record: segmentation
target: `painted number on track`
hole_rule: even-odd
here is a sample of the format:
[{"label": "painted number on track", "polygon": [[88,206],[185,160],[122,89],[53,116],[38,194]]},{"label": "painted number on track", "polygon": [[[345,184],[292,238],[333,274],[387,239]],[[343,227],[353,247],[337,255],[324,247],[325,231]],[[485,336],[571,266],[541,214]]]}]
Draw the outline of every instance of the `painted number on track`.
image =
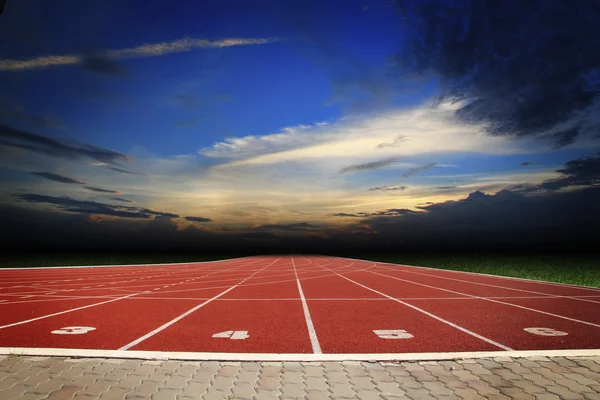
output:
[{"label": "painted number on track", "polygon": [[406,331],[407,330],[373,330],[374,333],[381,338],[386,339],[406,339],[413,338],[414,336]]},{"label": "painted number on track", "polygon": [[568,335],[568,333],[556,330],[549,328],[537,327],[533,327],[531,328],[524,328],[524,331],[537,335],[544,336],[564,336]]},{"label": "painted number on track", "polygon": [[52,331],[51,333],[54,334],[85,334],[96,329],[95,327],[77,326],[71,326],[67,327],[64,327],[60,329]]},{"label": "painted number on track", "polygon": [[249,331],[226,331],[218,333],[217,333],[212,336],[214,338],[228,338],[232,340],[243,340],[249,337],[248,332]]}]

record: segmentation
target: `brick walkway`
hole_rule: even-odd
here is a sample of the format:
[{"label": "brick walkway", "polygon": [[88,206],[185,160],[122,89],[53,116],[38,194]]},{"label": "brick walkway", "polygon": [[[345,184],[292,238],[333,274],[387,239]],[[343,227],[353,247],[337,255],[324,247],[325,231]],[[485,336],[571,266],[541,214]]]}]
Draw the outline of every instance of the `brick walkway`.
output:
[{"label": "brick walkway", "polygon": [[178,400],[207,399],[411,399],[600,399],[600,357],[552,357],[510,358],[506,357],[433,362],[370,363],[366,362],[191,362],[49,357],[0,356],[0,399],[79,399],[84,400],[105,399],[174,399]]}]

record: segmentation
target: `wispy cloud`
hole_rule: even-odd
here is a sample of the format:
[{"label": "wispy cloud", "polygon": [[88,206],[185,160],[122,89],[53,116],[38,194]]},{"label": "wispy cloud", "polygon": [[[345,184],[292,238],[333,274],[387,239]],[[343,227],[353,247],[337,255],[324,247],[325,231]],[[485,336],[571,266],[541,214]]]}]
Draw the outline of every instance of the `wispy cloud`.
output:
[{"label": "wispy cloud", "polygon": [[341,169],[340,173],[344,173],[356,171],[366,171],[380,169],[391,165],[397,161],[397,158],[388,158],[388,159],[358,164],[354,164]]},{"label": "wispy cloud", "polygon": [[200,217],[188,216],[184,218],[186,221],[195,222],[211,222],[212,220],[208,218]]},{"label": "wispy cloud", "polygon": [[33,114],[27,111],[22,107],[4,103],[5,102],[0,102],[0,117],[10,119],[20,120],[28,122],[38,127],[47,128],[61,129],[65,127],[61,122],[51,117]]},{"label": "wispy cloud", "polygon": [[391,185],[386,185],[388,186],[384,186],[374,187],[367,190],[372,191],[377,191],[392,192],[403,191],[409,188],[407,186]]},{"label": "wispy cloud", "polygon": [[46,172],[33,172],[30,174],[34,175],[53,181],[62,183],[73,184],[82,184],[86,183],[84,182],[58,174]]},{"label": "wispy cloud", "polygon": [[136,203],[132,200],[121,197],[112,197],[109,199],[116,201],[130,203]]},{"label": "wispy cloud", "polygon": [[88,186],[83,186],[87,189],[91,191],[102,193],[120,194],[121,192],[114,190],[100,188]]},{"label": "wispy cloud", "polygon": [[433,162],[425,165],[409,169],[403,174],[402,173],[402,177],[409,177],[419,173],[423,171],[428,170],[438,165],[438,163]]},{"label": "wispy cloud", "polygon": [[[174,41],[140,45],[136,47],[120,49],[111,49],[103,53],[103,60],[142,58],[161,56],[166,54],[186,52],[199,49],[218,48],[274,43],[280,40],[276,38],[233,38],[218,40],[213,40],[195,39],[188,37]],[[82,54],[71,54],[69,55],[54,55],[42,56],[26,60],[6,59],[0,59],[0,71],[17,71],[62,66],[75,65],[84,63],[88,58]]]}]

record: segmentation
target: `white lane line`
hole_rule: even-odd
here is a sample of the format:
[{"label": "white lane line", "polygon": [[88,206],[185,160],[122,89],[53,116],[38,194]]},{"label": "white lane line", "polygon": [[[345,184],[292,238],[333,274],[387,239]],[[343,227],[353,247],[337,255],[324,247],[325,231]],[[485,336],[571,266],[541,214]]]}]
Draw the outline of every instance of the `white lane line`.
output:
[{"label": "white lane line", "polygon": [[217,260],[209,261],[195,261],[175,263],[166,263],[144,264],[129,264],[121,265],[117,264],[109,265],[98,265],[76,266],[61,266],[39,267],[22,267],[2,268],[2,270],[20,270],[37,269],[42,270],[47,269],[70,268],[117,268],[140,267],[147,267],[169,265],[186,265],[203,264],[218,263],[230,261],[241,260],[248,258],[259,258],[255,256],[245,256],[243,257],[239,257],[228,259]]},{"label": "white lane line", "polygon": [[[512,351],[513,349],[500,343],[471,331],[433,314],[413,305],[400,300],[359,283],[341,274],[336,274],[339,276],[355,284],[373,292],[409,307],[426,315],[452,327],[477,338],[507,351]],[[326,269],[328,268],[322,267]]]},{"label": "white lane line", "polygon": [[334,257],[336,258],[367,262],[375,262],[379,264],[384,264],[399,267],[406,267],[423,269],[428,270],[444,271],[453,273],[473,275],[478,275],[503,279],[522,281],[537,283],[541,285],[559,286],[577,288],[587,290],[591,290],[596,292],[600,291],[600,288],[582,285],[552,282],[548,281],[531,279],[489,274],[455,270],[432,267],[427,267],[412,265],[391,263],[378,261],[366,260],[344,257]]},{"label": "white lane line", "polygon": [[301,299],[306,323],[312,347],[314,354],[320,354],[322,353],[321,349],[316,332],[310,314],[306,299],[304,295],[297,271],[293,256],[291,257],[292,263],[296,277],[297,286]]},{"label": "white lane line", "polygon": [[600,301],[591,300],[572,296],[546,293],[529,290],[508,287],[466,280],[454,278],[440,276],[417,272],[404,270],[400,270],[392,267],[381,266],[379,267],[389,271],[391,271],[412,274],[424,276],[461,282],[481,286],[485,286],[499,288],[509,290],[549,296],[556,297],[571,299],[595,303],[600,303]]},{"label": "white lane line", "polygon": [[233,286],[210,299],[194,307],[182,314],[152,331],[141,337],[120,348],[119,350],[127,350],[132,347],[153,336],[167,328],[172,325],[201,308],[239,286],[239,285],[259,272],[267,268],[274,263],[280,259],[278,258],[269,264]]},{"label": "white lane line", "polygon": [[401,281],[407,282],[426,287],[439,290],[483,300],[506,305],[535,312],[559,318],[592,326],[600,328],[600,324],[597,324],[560,315],[536,309],[502,301],[489,298],[472,295],[452,290],[424,284],[421,283],[403,279],[393,276],[383,274],[375,272],[370,270],[367,272]]},{"label": "white lane line", "polygon": [[472,352],[409,353],[361,353],[357,354],[345,353],[334,354],[290,353],[226,353],[192,352],[144,351],[136,351],[104,350],[56,348],[20,348],[0,347],[0,355],[17,356],[71,357],[82,358],[110,358],[156,360],[217,361],[279,362],[286,361],[300,362],[351,361],[372,361],[383,362],[387,361],[396,363],[402,361],[432,361],[502,357],[521,358],[538,356],[543,357],[595,357],[600,356],[600,349],[548,350],[494,351]]},{"label": "white lane line", "polygon": [[14,323],[6,325],[0,326],[0,329],[3,329],[32,322],[43,319],[76,311],[93,307],[127,298],[137,295],[138,294],[133,294],[125,296],[118,298],[92,304],[71,309],[55,313],[42,316],[27,320],[21,321]]}]

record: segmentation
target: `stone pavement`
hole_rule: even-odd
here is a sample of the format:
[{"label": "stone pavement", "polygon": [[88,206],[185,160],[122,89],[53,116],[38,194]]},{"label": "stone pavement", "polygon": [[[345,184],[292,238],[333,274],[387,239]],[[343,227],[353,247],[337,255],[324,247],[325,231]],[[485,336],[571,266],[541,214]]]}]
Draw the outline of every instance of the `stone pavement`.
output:
[{"label": "stone pavement", "polygon": [[151,361],[124,359],[0,356],[0,399],[75,399],[84,400],[149,399],[153,400],[230,399],[420,399],[600,399],[600,357],[542,357],[514,358],[502,357],[449,361],[401,362],[397,363],[383,362],[213,362]]}]

